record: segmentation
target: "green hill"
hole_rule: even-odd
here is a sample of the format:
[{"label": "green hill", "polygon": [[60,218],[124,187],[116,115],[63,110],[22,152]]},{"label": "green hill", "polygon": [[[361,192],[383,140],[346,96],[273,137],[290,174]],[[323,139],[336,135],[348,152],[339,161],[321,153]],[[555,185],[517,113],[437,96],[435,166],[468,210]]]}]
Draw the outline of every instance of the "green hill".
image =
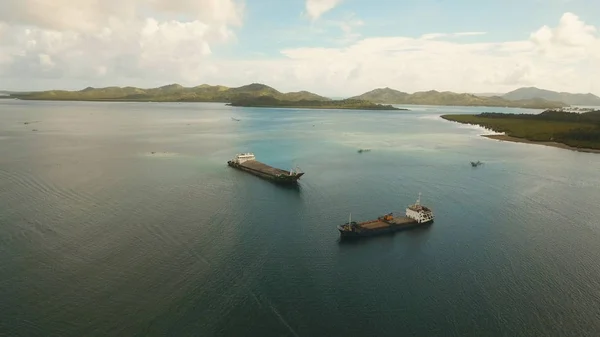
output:
[{"label": "green hill", "polygon": [[89,87],[79,91],[68,91],[54,90],[15,95],[13,97],[31,100],[65,100],[88,101],[147,101],[170,102],[231,102],[235,100],[257,97],[267,96],[282,100],[293,101],[305,100],[320,101],[327,101],[331,99],[305,91],[286,93],[282,93],[271,87],[262,84],[255,83],[235,88],[230,88],[222,86],[201,85],[194,87],[184,87],[178,84],[172,84],[156,88],[145,89],[133,87],[115,87],[95,88]]},{"label": "green hill", "polygon": [[410,94],[396,90],[387,87],[385,88],[380,88],[370,91],[358,96],[353,97],[350,99],[367,100],[376,103],[392,104],[406,102],[406,98],[410,96]]},{"label": "green hill", "polygon": [[596,106],[600,106],[600,97],[594,95],[590,93],[584,94],[576,94],[564,92],[558,92],[536,88],[537,87],[523,87],[508,93],[502,96],[504,99],[513,100],[533,99],[537,98],[552,101],[557,101],[564,102],[571,105]]},{"label": "green hill", "polygon": [[558,108],[568,106],[565,103],[545,100],[540,98],[519,100],[508,100],[497,96],[485,97],[464,93],[456,93],[447,91],[443,92],[439,92],[434,90],[418,92],[410,94],[388,88],[376,89],[358,96],[352,97],[352,99],[364,99],[376,103],[399,104],[433,105],[452,106],[487,106],[510,107],[533,108],[541,109]]},{"label": "green hill", "polygon": [[318,95],[307,91],[302,91],[298,92],[292,92],[283,94],[282,98],[280,99],[291,101],[309,100],[316,101],[326,101],[331,100]]},{"label": "green hill", "polygon": [[369,110],[406,110],[387,105],[376,104],[365,100],[358,100],[352,99],[323,101],[313,100],[299,100],[295,101],[285,100],[280,100],[271,96],[264,96],[247,98],[236,100],[227,105],[243,107],[256,107],[279,108],[300,108],[323,109],[346,109]]}]

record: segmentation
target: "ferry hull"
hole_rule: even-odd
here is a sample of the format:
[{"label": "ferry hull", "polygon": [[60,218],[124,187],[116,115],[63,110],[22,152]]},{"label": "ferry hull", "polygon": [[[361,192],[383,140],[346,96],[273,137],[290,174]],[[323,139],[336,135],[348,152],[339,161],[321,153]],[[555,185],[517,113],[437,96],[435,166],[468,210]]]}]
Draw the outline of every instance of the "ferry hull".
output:
[{"label": "ferry hull", "polygon": [[297,184],[298,180],[305,173],[300,172],[293,175],[289,175],[288,173],[284,171],[279,169],[273,168],[265,164],[254,161],[252,167],[243,163],[239,164],[232,161],[227,161],[228,166],[241,170],[262,178],[270,180],[276,183],[282,184],[286,184],[290,185]]}]

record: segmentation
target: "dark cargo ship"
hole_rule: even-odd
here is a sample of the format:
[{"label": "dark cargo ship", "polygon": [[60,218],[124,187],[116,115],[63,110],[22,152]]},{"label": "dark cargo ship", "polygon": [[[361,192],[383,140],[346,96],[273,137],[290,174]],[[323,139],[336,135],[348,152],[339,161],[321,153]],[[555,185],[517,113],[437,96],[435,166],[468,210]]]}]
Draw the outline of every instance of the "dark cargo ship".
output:
[{"label": "dark cargo ship", "polygon": [[227,162],[229,166],[245,171],[257,176],[268,179],[281,184],[295,184],[304,173],[297,170],[293,170],[288,171],[273,167],[257,161],[253,153],[242,153],[236,155],[235,158]]},{"label": "dark cargo ship", "polygon": [[422,226],[432,223],[434,218],[433,213],[431,209],[420,204],[421,195],[419,192],[419,197],[415,204],[411,205],[406,208],[405,216],[396,217],[392,212],[379,217],[377,219],[363,222],[353,222],[350,217],[348,222],[342,225],[337,226],[342,238],[354,238],[372,236],[406,230]]}]

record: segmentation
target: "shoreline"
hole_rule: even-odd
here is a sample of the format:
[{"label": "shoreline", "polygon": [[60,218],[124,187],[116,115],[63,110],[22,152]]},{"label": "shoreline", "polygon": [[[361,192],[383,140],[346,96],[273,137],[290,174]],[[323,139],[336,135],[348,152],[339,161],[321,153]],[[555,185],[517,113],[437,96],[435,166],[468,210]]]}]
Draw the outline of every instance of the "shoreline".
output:
[{"label": "shoreline", "polygon": [[548,146],[563,149],[580,152],[589,153],[600,153],[600,149],[582,148],[573,147],[565,144],[561,143],[547,141],[533,141],[522,138],[515,137],[509,136],[502,134],[480,135],[489,139],[501,141],[505,141],[519,143],[539,145]]}]

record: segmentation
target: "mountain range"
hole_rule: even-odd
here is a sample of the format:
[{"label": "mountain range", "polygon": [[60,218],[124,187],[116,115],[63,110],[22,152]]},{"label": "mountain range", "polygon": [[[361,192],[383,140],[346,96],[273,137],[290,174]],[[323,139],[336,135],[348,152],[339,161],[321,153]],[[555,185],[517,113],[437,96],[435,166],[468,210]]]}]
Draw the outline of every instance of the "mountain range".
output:
[{"label": "mountain range", "polygon": [[555,108],[567,106],[565,103],[558,101],[552,101],[536,97],[525,99],[511,100],[497,96],[485,97],[467,93],[441,92],[435,90],[418,92],[411,94],[385,87],[373,90],[358,96],[351,97],[355,99],[365,100],[377,103],[394,104],[440,105],[457,106],[487,106],[510,107],[532,108],[541,109]]},{"label": "mountain range", "polygon": [[142,101],[171,102],[175,101],[182,102],[228,102],[255,97],[268,96],[281,100],[292,101],[306,100],[317,101],[327,101],[331,99],[305,91],[283,93],[263,84],[255,83],[234,88],[217,85],[213,86],[205,84],[194,87],[184,87],[178,84],[171,84],[157,88],[145,89],[133,87],[115,87],[95,88],[89,87],[79,91],[70,91],[56,90],[36,92],[25,94],[13,94],[10,96],[22,99],[41,100],[73,100],[96,101],[108,100],[113,101]]},{"label": "mountain range", "polygon": [[[266,96],[282,101],[332,101],[332,99],[306,91],[283,93],[264,84],[252,83],[252,84],[231,88],[226,86],[205,84],[193,87],[184,87],[178,84],[172,84],[156,88],[145,89],[134,87],[116,87],[94,88],[90,87],[77,91],[56,90],[22,93],[10,92],[11,97],[23,99],[42,100],[115,101],[199,102],[222,102],[227,103]],[[541,109],[556,108],[571,105],[583,105],[600,106],[600,97],[590,94],[575,94],[531,88],[521,88],[506,94],[480,94],[458,93],[446,91],[441,92],[435,90],[416,92],[412,94],[388,88],[379,88],[349,99],[368,101],[373,103],[390,104],[447,105],[456,106],[488,106],[534,108]]]},{"label": "mountain range", "polygon": [[539,98],[551,101],[559,101],[571,105],[596,106],[600,106],[600,97],[597,96],[590,93],[584,94],[576,94],[564,92],[558,92],[536,88],[537,87],[523,87],[505,94],[502,97],[509,100],[519,100],[535,98]]}]

